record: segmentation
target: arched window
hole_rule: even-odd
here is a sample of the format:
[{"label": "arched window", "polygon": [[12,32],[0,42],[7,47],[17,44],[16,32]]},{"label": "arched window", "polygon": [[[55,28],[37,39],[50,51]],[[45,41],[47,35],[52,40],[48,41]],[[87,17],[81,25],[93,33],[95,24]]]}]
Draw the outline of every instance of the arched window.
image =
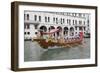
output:
[{"label": "arched window", "polygon": [[40,31],[45,32],[47,31],[47,27],[45,26],[41,26],[40,29]]},{"label": "arched window", "polygon": [[72,26],[70,29],[70,36],[74,36],[74,28]]},{"label": "arched window", "polygon": [[63,31],[64,35],[68,35],[68,27],[64,27],[64,33]]}]

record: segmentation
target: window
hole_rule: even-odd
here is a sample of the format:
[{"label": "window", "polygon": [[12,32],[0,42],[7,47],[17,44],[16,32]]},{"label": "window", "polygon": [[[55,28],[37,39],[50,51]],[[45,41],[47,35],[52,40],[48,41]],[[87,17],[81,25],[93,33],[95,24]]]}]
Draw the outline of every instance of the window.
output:
[{"label": "window", "polygon": [[75,16],[77,16],[77,13],[75,13]]},{"label": "window", "polygon": [[75,24],[77,25],[77,20],[75,20]]},{"label": "window", "polygon": [[24,24],[24,29],[28,28],[27,27],[27,24]]},{"label": "window", "polygon": [[27,32],[28,36],[30,33],[31,32]]},{"label": "window", "polygon": [[67,25],[69,23],[69,19],[67,19]]},{"label": "window", "polygon": [[84,20],[84,24],[85,26],[85,22]]},{"label": "window", "polygon": [[25,19],[26,13],[25,15],[24,13],[24,21]]},{"label": "window", "polygon": [[55,22],[55,17],[53,17],[53,22]]},{"label": "window", "polygon": [[86,29],[84,26],[84,31]]},{"label": "window", "polygon": [[27,20],[29,20],[29,14],[27,14]]},{"label": "window", "polygon": [[65,20],[63,18],[63,23],[65,23]]},{"label": "window", "polygon": [[30,27],[30,25],[29,24],[25,24],[24,27],[24,29],[29,29]]},{"label": "window", "polygon": [[36,30],[38,27],[37,23],[35,26],[34,24]]},{"label": "window", "polygon": [[56,18],[56,23],[58,23],[58,18]]},{"label": "window", "polygon": [[37,35],[37,32],[34,33]]},{"label": "window", "polygon": [[74,19],[73,21],[73,26],[74,24]]},{"label": "window", "polygon": [[83,14],[79,13],[79,17],[82,17],[82,15]]},{"label": "window", "polygon": [[26,32],[23,33],[26,34]]},{"label": "window", "polygon": [[41,21],[41,16],[39,16],[39,21]]},{"label": "window", "polygon": [[30,25],[28,23],[27,25],[27,29],[30,29]]},{"label": "window", "polygon": [[62,23],[62,17],[61,19],[61,25]]},{"label": "window", "polygon": [[87,24],[89,24],[89,20],[87,20]]},{"label": "window", "polygon": [[82,27],[79,27],[79,30],[83,30]]},{"label": "window", "polygon": [[48,17],[48,22],[50,22],[50,17]]},{"label": "window", "polygon": [[47,17],[45,17],[45,22],[47,22]]},{"label": "window", "polygon": [[71,20],[69,18],[69,25],[71,25]]},{"label": "window", "polygon": [[82,24],[82,22],[83,21],[79,20],[79,24]]},{"label": "window", "polygon": [[74,13],[72,13],[72,16],[74,16]]},{"label": "window", "polygon": [[36,22],[37,20],[37,15],[34,15],[34,18]]},{"label": "window", "polygon": [[74,28],[77,30],[77,27]]}]

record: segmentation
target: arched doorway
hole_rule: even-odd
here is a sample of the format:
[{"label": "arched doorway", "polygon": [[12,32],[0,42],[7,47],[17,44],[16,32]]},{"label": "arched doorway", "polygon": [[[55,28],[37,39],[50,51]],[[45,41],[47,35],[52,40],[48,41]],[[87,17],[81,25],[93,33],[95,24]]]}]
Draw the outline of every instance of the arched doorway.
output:
[{"label": "arched doorway", "polygon": [[74,36],[74,28],[72,26],[70,29],[70,36]]},{"label": "arched doorway", "polygon": [[47,27],[45,26],[41,26],[40,29],[40,31],[45,32],[47,31]]},{"label": "arched doorway", "polygon": [[[56,28],[54,26],[50,26],[49,28],[49,32],[53,30],[54,29]],[[51,35],[53,39],[54,37],[55,39],[55,33],[54,33]]]},{"label": "arched doorway", "polygon": [[54,29],[56,28],[54,26],[50,26],[49,29],[50,32],[53,28]]},{"label": "arched doorway", "polygon": [[68,36],[68,27],[64,27],[64,31],[63,32],[64,36]]},{"label": "arched doorway", "polygon": [[60,30],[57,32],[57,36],[61,36],[62,28],[63,27],[59,26],[56,28]]},{"label": "arched doorway", "polygon": [[43,36],[43,32],[46,32],[47,31],[47,27],[45,26],[41,26],[40,29],[40,36]]}]

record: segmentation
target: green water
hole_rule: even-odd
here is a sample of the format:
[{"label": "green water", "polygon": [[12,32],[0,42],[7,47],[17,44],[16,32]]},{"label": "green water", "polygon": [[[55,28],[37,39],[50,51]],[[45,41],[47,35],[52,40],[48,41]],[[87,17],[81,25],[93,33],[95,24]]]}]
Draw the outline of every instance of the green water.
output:
[{"label": "green water", "polygon": [[24,61],[38,61],[53,60],[62,60],[77,59],[83,59],[90,58],[90,39],[88,38],[84,40],[84,45],[74,46],[76,47],[64,48],[55,48],[46,50],[42,48],[37,44],[39,43],[29,41],[25,41],[24,44]]}]

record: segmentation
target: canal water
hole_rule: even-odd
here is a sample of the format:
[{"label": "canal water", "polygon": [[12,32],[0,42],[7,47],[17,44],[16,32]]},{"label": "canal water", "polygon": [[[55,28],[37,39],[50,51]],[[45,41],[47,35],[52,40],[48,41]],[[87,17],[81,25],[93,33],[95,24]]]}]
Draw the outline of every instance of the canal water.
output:
[{"label": "canal water", "polygon": [[24,61],[27,61],[25,62],[30,61],[39,61],[54,60],[64,60],[79,59],[85,59],[90,58],[90,39],[89,38],[85,38],[83,43],[84,44],[73,47],[67,48],[53,48],[45,49],[41,48],[37,42],[28,41],[24,41]]}]

